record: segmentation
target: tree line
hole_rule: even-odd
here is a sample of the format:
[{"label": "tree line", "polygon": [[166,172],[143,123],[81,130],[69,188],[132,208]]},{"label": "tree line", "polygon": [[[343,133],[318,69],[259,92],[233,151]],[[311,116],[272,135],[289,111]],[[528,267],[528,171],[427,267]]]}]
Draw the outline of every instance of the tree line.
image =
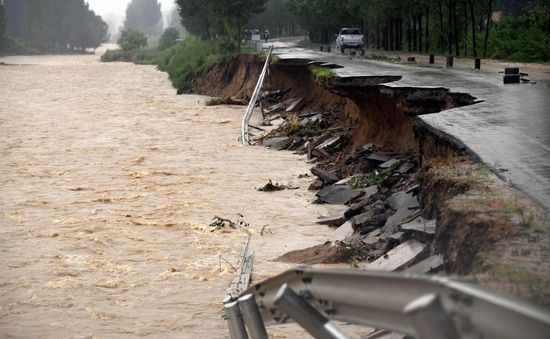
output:
[{"label": "tree line", "polygon": [[265,10],[265,5],[267,0],[234,0],[230,1],[222,0],[175,0],[184,26],[191,34],[198,36],[204,39],[218,38],[220,37],[229,38],[237,43],[238,50],[240,50],[243,31],[251,18]]},{"label": "tree line", "polygon": [[[310,41],[328,43],[332,41],[337,30],[342,27],[359,27],[365,32],[369,46],[379,49],[418,52],[432,52],[460,56],[488,57],[490,53],[497,53],[501,50],[490,50],[491,32],[498,30],[497,26],[510,25],[513,20],[507,16],[503,18],[504,25],[494,22],[493,13],[498,10],[506,14],[521,15],[524,22],[513,29],[520,30],[527,25],[527,29],[535,31],[519,35],[524,39],[531,40],[531,45],[542,36],[542,56],[548,58],[548,37],[550,33],[550,0],[542,0],[393,0],[284,0],[285,5],[298,21],[309,33]],[[503,38],[509,27],[500,27],[500,35],[496,33],[494,38]],[[499,41],[493,44],[498,49]],[[520,49],[519,45],[513,48]]]},{"label": "tree line", "polygon": [[[108,39],[108,27],[101,17],[90,10],[88,4],[83,0],[4,0],[2,9],[5,13],[5,33],[8,37],[18,39],[30,48],[40,52],[82,52],[89,48],[95,48]],[[0,28],[2,20],[0,13]]]}]

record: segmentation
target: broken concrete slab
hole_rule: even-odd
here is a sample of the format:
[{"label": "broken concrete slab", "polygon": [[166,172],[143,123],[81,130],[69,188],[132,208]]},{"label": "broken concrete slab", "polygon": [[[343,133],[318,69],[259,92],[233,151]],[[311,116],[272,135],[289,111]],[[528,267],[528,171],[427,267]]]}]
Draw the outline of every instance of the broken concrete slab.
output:
[{"label": "broken concrete slab", "polygon": [[406,231],[422,232],[430,235],[434,235],[436,231],[436,219],[428,220],[424,219],[423,217],[419,216],[411,221],[404,223],[399,226],[401,230]]},{"label": "broken concrete slab", "polygon": [[377,161],[383,163],[388,161],[392,159],[392,157],[382,152],[373,152],[366,157],[367,159]]},{"label": "broken concrete slab", "polygon": [[326,184],[332,184],[338,181],[340,181],[339,180],[338,176],[334,173],[329,171],[324,170],[316,166],[310,169],[311,172]]},{"label": "broken concrete slab", "polygon": [[405,174],[410,171],[410,170],[414,168],[415,165],[411,162],[409,161],[407,161],[403,163],[397,170],[400,174]]},{"label": "broken concrete slab", "polygon": [[338,142],[340,141],[341,137],[342,136],[338,135],[333,137],[332,137],[327,140],[321,144],[316,147],[317,150],[322,149],[329,148],[333,146]]},{"label": "broken concrete slab", "polygon": [[290,112],[296,109],[299,109],[300,107],[299,105],[302,103],[303,99],[304,98],[299,98],[292,102],[291,102],[289,106],[287,107],[286,112]]},{"label": "broken concrete slab", "polygon": [[370,263],[362,264],[358,265],[361,269],[370,270],[393,271],[401,270],[401,269],[422,259],[425,254],[428,246],[414,239],[412,239],[403,243],[391,250],[385,255]]},{"label": "broken concrete slab", "polygon": [[343,213],[338,213],[333,215],[325,217],[322,217],[317,220],[316,223],[319,224],[337,227],[341,225],[347,221],[347,219],[344,215]]},{"label": "broken concrete slab", "polygon": [[378,166],[379,167],[383,169],[387,169],[390,168],[399,162],[399,160],[393,158],[383,163]]},{"label": "broken concrete slab", "polygon": [[263,146],[277,150],[281,150],[286,149],[292,144],[292,138],[288,137],[275,137],[267,139],[266,139],[261,142]]},{"label": "broken concrete slab", "polygon": [[406,233],[402,231],[400,231],[391,235],[389,238],[390,239],[399,243],[406,241]]},{"label": "broken concrete slab", "polygon": [[398,231],[398,225],[402,222],[409,218],[413,215],[419,211],[413,210],[405,207],[401,207],[393,214],[387,218],[386,222],[383,227],[386,234],[392,234]]},{"label": "broken concrete slab", "polygon": [[360,201],[352,205],[344,212],[344,216],[347,218],[351,218],[363,212],[363,208],[369,204],[370,203],[370,199],[366,196],[364,196]]},{"label": "broken concrete slab", "polygon": [[340,236],[344,239],[348,238],[352,236],[353,236],[354,232],[353,224],[349,221],[347,221],[336,229],[335,232],[336,235]]},{"label": "broken concrete slab", "polygon": [[424,274],[432,272],[437,271],[443,267],[445,263],[443,256],[440,254],[434,255],[423,260],[418,263],[411,266],[404,270],[406,272]]},{"label": "broken concrete slab", "polygon": [[395,333],[385,330],[376,330],[376,331],[370,334],[365,337],[362,338],[365,339],[402,339],[409,338],[406,336],[401,334]]},{"label": "broken concrete slab", "polygon": [[324,188],[317,193],[318,200],[330,204],[339,204],[343,205],[360,196],[364,194],[361,190],[357,190],[345,185],[332,185]]},{"label": "broken concrete slab", "polygon": [[392,209],[397,210],[401,208],[414,209],[420,208],[420,206],[417,195],[413,195],[414,192],[408,193],[406,191],[402,191],[394,194],[387,200],[389,204]]}]

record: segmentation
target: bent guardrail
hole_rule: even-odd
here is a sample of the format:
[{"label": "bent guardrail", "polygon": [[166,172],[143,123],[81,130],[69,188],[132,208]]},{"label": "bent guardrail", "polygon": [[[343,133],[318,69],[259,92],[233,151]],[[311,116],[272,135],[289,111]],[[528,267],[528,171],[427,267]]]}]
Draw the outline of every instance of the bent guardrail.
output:
[{"label": "bent guardrail", "polygon": [[249,123],[253,110],[255,106],[260,92],[262,88],[264,79],[269,65],[271,54],[273,50],[273,46],[270,46],[267,52],[266,56],[266,60],[262,71],[256,85],[252,96],[245,112],[242,122],[242,133],[241,138],[243,144],[248,145],[249,143]]},{"label": "bent guardrail", "polygon": [[293,320],[316,338],[347,338],[328,320],[338,320],[381,328],[417,338],[550,338],[550,312],[530,304],[487,289],[475,283],[461,279],[438,276],[417,275],[409,273],[350,270],[318,270],[310,268],[297,268],[251,286],[237,299],[225,304],[232,339],[248,338],[246,327],[252,338],[267,338],[264,324],[283,323]]}]

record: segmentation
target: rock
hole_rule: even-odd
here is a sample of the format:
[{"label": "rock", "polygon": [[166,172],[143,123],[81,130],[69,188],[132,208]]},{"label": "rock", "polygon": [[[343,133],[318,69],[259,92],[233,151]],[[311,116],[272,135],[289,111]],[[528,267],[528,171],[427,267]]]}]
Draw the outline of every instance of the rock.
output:
[{"label": "rock", "polygon": [[425,254],[428,246],[414,239],[411,239],[401,244],[371,263],[358,265],[362,269],[370,270],[393,271],[397,271],[421,259]]},{"label": "rock", "polygon": [[326,203],[333,204],[345,204],[358,197],[364,193],[362,191],[354,189],[348,186],[344,185],[334,185],[326,187],[321,190],[316,194],[319,200]]},{"label": "rock", "polygon": [[323,182],[320,180],[316,180],[309,186],[308,190],[320,190],[323,186]]},{"label": "rock", "polygon": [[287,149],[292,143],[292,138],[288,137],[274,137],[264,140],[263,139],[262,145],[276,150],[280,150]]},{"label": "rock", "polygon": [[380,168],[386,169],[390,168],[399,162],[399,160],[393,158],[379,165]]},{"label": "rock", "polygon": [[418,263],[407,268],[405,271],[406,272],[424,274],[436,271],[443,267],[445,263],[442,255],[438,254],[439,255],[434,255],[429,257]]},{"label": "rock", "polygon": [[316,166],[311,169],[311,172],[326,184],[330,185],[340,180],[338,177],[335,173],[324,170]]}]

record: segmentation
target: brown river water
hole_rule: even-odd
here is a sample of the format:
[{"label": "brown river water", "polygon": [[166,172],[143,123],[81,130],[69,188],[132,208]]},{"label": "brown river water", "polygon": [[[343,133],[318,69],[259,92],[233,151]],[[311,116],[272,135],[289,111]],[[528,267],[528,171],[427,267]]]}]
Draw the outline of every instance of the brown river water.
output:
[{"label": "brown river water", "polygon": [[[329,207],[313,204],[314,194],[306,190],[312,178],[297,178],[311,167],[301,155],[239,145],[240,125],[244,108],[228,106],[205,107],[206,97],[191,95],[176,96],[166,75],[151,66],[138,66],[127,63],[99,63],[97,55],[80,56],[0,57],[0,112],[0,338],[129,338],[137,337],[166,338],[225,338],[229,335],[222,314],[221,300],[232,278],[232,269],[220,256],[236,266],[243,243],[250,234],[256,256],[254,279],[261,280],[292,266],[271,260],[286,251],[320,243],[332,237],[332,230],[313,222],[321,215],[329,214]],[[210,231],[208,225],[214,216],[237,219],[237,213],[243,214],[250,229]],[[271,193],[256,191],[269,179],[301,188]],[[269,329],[273,338],[303,337],[303,333],[287,325]],[[264,235],[258,233],[267,224]]]}]

